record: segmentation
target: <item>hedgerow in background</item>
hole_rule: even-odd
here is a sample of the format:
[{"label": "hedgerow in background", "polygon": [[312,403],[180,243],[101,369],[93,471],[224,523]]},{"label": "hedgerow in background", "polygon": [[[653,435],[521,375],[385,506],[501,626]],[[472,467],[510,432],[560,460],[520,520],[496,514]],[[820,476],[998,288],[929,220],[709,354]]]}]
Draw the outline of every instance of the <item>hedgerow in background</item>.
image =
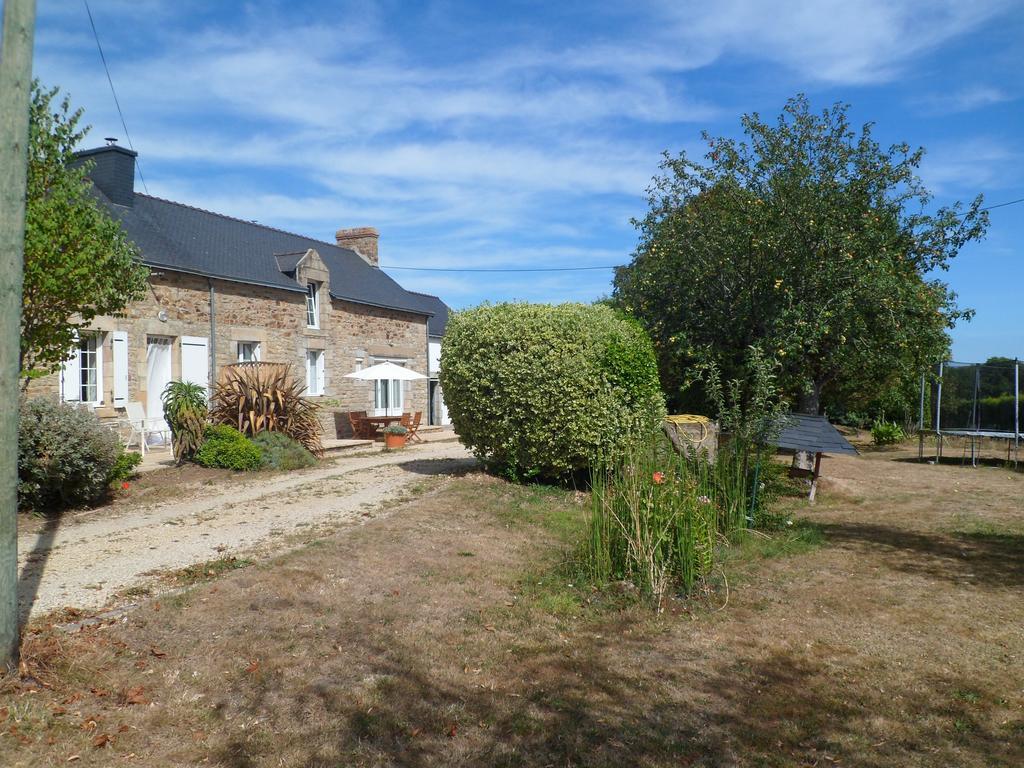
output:
[{"label": "hedgerow in background", "polygon": [[22,400],[19,419],[18,498],[19,508],[45,514],[57,512],[65,508],[90,504],[100,501],[107,492],[111,476],[122,450],[117,436],[102,425],[92,412],[69,405],[54,398]]},{"label": "hedgerow in background", "polygon": [[605,306],[574,304],[551,305],[507,303],[481,306],[453,314],[449,322],[442,351],[440,380],[451,419],[460,438],[492,471],[514,478],[558,479],[598,462],[620,456],[631,442],[656,430],[664,413],[653,348],[645,332],[633,321]]},{"label": "hedgerow in background", "polygon": [[263,431],[252,438],[252,442],[259,450],[261,454],[261,467],[268,469],[289,471],[309,467],[315,465],[317,460],[305,447],[283,433]]},{"label": "hedgerow in background", "polygon": [[210,418],[213,423],[230,425],[246,435],[254,436],[264,431],[280,432],[289,436],[316,456],[322,455],[323,450],[320,438],[322,429],[317,415],[319,406],[303,396],[305,385],[292,375],[290,365],[273,363],[246,363],[224,367],[211,399]]},{"label": "hedgerow in background", "polygon": [[165,420],[171,429],[173,450],[176,461],[180,464],[192,458],[201,446],[207,421],[208,410],[205,389],[198,384],[181,381],[171,381],[166,387],[161,395]]},{"label": "hedgerow in background", "polygon": [[228,469],[238,471],[254,471],[262,466],[262,454],[260,448],[238,430],[228,425],[207,426],[205,431],[203,444],[192,458],[194,462],[204,467]]}]

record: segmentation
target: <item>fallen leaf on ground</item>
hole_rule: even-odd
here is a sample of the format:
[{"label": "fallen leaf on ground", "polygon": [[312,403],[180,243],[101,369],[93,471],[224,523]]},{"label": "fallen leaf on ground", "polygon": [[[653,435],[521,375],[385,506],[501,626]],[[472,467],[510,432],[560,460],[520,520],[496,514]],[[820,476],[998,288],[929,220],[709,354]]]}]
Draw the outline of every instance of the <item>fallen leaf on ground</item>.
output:
[{"label": "fallen leaf on ground", "polygon": [[144,696],[144,690],[143,686],[134,686],[124,691],[124,700],[127,705],[142,704],[148,703]]},{"label": "fallen leaf on ground", "polygon": [[106,733],[101,733],[94,738],[92,743],[94,748],[100,749],[105,747],[113,741],[113,737]]},{"label": "fallen leaf on ground", "polygon": [[153,645],[150,650],[151,655],[157,658],[164,658],[167,654],[157,647]]},{"label": "fallen leaf on ground", "polygon": [[447,735],[450,738],[455,738],[457,731],[457,724],[452,724],[448,730]]},{"label": "fallen leaf on ground", "polygon": [[251,674],[257,672],[259,668],[259,659],[252,659],[245,669],[246,672]]}]

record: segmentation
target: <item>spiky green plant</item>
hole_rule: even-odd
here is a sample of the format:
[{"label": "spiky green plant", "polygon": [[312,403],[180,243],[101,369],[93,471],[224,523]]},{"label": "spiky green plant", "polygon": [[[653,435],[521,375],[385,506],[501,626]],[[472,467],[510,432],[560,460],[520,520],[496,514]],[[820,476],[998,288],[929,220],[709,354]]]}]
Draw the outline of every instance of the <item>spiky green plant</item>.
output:
[{"label": "spiky green plant", "polygon": [[166,387],[161,396],[165,420],[171,429],[173,450],[176,461],[180,464],[192,458],[202,444],[207,417],[206,391],[203,387],[195,383],[180,381],[172,381]]},{"label": "spiky green plant", "polygon": [[303,396],[304,385],[291,375],[291,365],[272,363],[245,363],[225,367],[214,390],[210,415],[213,423],[231,425],[243,434],[252,437],[264,431],[279,432],[288,435],[316,456],[322,456],[323,450],[320,438],[322,429],[317,414],[320,406]]}]

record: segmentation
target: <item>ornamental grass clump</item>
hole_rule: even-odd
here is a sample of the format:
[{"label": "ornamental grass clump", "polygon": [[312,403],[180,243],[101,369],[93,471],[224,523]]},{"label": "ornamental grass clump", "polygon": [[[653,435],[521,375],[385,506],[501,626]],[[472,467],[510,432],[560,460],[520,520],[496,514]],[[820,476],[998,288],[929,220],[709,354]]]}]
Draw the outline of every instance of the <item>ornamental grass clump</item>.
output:
[{"label": "ornamental grass clump", "polygon": [[264,431],[284,433],[316,456],[322,456],[323,450],[320,438],[321,428],[317,414],[320,406],[303,396],[304,385],[291,375],[291,365],[271,363],[244,363],[225,367],[211,399],[210,418],[214,424],[231,425],[245,435],[252,437]]},{"label": "ornamental grass clump", "polygon": [[586,543],[586,559],[593,579],[598,583],[630,581],[658,606],[672,587],[687,593],[706,580],[712,571],[720,514],[714,477],[710,466],[703,460],[673,454],[660,440],[648,444],[631,447],[620,460],[593,473],[589,537]]},{"label": "ornamental grass clump", "polygon": [[449,413],[461,441],[493,472],[515,479],[561,480],[622,454],[630,443],[656,431],[665,412],[653,347],[645,331],[634,321],[604,305],[507,303],[481,306],[453,314],[449,322],[442,351],[440,379]]}]

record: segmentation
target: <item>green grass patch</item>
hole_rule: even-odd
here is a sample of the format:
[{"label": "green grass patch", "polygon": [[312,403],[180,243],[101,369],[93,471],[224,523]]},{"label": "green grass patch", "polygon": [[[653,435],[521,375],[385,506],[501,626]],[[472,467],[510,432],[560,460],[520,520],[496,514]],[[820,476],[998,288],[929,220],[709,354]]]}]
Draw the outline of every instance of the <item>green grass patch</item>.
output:
[{"label": "green grass patch", "polygon": [[172,577],[178,584],[190,585],[212,580],[228,572],[253,565],[253,560],[233,556],[229,556],[192,565],[173,572]]}]

